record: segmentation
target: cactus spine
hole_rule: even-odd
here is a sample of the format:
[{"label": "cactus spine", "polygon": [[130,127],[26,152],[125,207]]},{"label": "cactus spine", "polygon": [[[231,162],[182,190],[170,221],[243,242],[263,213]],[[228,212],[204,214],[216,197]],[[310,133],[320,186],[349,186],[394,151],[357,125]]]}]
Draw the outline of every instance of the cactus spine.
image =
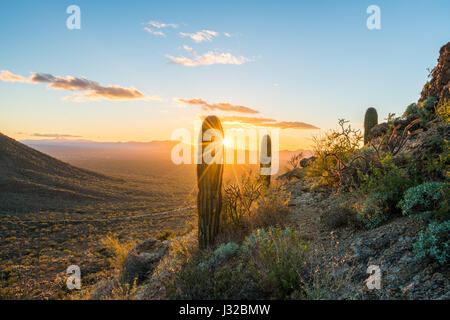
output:
[{"label": "cactus spine", "polygon": [[264,135],[261,141],[260,158],[260,179],[266,187],[270,186],[271,175],[270,175],[272,155],[271,140],[270,136],[268,135]]},{"label": "cactus spine", "polygon": [[[220,214],[222,205],[222,189],[223,171],[224,167],[223,162],[223,152],[224,148],[222,144],[217,145],[219,137],[215,136],[210,141],[206,141],[204,133],[208,130],[215,129],[217,133],[221,135],[220,140],[223,139],[223,129],[219,119],[215,116],[207,116],[203,122],[202,125],[199,149],[201,153],[201,160],[197,167],[197,172],[198,194],[197,198],[198,220],[198,237],[200,249],[204,249],[214,244],[215,238],[219,231]],[[218,161],[205,161],[209,156]],[[222,154],[215,154],[219,149]]]},{"label": "cactus spine", "polygon": [[377,112],[375,108],[369,107],[366,111],[364,119],[364,144],[367,144],[369,141],[369,135],[371,130],[374,126],[378,124],[378,117]]}]

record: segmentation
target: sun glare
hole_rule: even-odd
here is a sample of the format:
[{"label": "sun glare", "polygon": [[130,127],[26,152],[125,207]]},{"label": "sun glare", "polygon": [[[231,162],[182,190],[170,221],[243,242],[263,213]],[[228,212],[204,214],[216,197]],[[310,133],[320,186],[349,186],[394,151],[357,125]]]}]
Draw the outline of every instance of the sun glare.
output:
[{"label": "sun glare", "polygon": [[229,147],[230,146],[230,142],[229,139],[225,138],[223,140],[223,144],[225,147]]}]

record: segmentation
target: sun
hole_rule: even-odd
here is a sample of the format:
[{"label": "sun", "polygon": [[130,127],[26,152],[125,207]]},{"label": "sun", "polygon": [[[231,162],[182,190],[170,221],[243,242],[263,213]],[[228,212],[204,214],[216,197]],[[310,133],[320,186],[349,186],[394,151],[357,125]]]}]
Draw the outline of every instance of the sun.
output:
[{"label": "sun", "polygon": [[229,139],[225,138],[222,140],[222,142],[225,147],[229,147],[230,146],[230,142]]}]

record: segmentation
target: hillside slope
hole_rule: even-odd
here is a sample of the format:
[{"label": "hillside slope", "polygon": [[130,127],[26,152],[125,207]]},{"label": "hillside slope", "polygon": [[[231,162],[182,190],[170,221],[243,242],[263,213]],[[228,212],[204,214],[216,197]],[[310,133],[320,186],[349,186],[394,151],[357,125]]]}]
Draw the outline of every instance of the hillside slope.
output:
[{"label": "hillside slope", "polygon": [[[75,167],[31,148],[23,144],[0,133],[0,191],[3,198],[8,198],[15,195],[29,195],[41,197],[53,198],[57,197],[65,200],[100,199],[111,196],[119,197],[119,189],[113,190],[109,190],[105,186],[120,182],[120,180],[86,170]],[[0,201],[0,210],[4,207],[5,201]]]}]

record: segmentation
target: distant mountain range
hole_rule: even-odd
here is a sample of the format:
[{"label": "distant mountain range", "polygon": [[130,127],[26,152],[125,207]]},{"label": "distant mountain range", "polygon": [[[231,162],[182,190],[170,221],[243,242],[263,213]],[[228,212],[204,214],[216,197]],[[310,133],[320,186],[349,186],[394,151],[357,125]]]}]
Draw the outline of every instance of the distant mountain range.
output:
[{"label": "distant mountain range", "polygon": [[[28,146],[66,161],[70,160],[112,158],[122,158],[135,157],[140,155],[147,157],[163,157],[170,161],[170,156],[172,148],[180,142],[167,140],[144,142],[97,142],[86,140],[77,140],[53,139],[51,140],[22,140],[21,142]],[[311,150],[297,149],[299,150],[280,150],[279,154],[280,162],[288,161],[293,154],[303,153],[304,157],[308,157],[314,154]]]}]

